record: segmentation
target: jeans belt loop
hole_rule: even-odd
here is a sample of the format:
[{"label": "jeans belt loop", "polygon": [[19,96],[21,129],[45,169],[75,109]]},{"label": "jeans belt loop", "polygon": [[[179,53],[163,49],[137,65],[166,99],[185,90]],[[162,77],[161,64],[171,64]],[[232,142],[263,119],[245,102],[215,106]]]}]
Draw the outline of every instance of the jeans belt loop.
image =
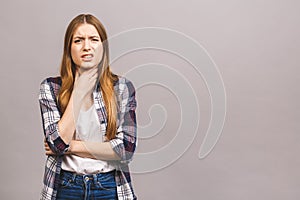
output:
[{"label": "jeans belt loop", "polygon": [[93,179],[95,186],[97,184],[98,180],[98,176],[97,175],[99,174],[93,174]]},{"label": "jeans belt loop", "polygon": [[78,174],[74,173],[72,175],[72,181],[75,182],[75,180],[77,175]]}]

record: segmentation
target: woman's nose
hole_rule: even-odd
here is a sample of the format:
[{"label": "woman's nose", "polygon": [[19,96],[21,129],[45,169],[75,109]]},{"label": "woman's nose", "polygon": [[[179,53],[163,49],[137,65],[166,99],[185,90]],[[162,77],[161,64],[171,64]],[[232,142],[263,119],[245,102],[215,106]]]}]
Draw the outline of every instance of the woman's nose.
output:
[{"label": "woman's nose", "polygon": [[90,45],[89,40],[85,40],[84,45],[84,50],[90,50]]}]

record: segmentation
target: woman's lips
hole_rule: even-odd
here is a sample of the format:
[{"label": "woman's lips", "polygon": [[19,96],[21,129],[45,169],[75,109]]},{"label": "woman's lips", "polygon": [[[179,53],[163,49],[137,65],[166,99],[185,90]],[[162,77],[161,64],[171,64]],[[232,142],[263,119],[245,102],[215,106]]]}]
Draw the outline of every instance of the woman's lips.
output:
[{"label": "woman's lips", "polygon": [[93,54],[85,54],[81,56],[82,60],[86,62],[91,61],[93,58]]}]

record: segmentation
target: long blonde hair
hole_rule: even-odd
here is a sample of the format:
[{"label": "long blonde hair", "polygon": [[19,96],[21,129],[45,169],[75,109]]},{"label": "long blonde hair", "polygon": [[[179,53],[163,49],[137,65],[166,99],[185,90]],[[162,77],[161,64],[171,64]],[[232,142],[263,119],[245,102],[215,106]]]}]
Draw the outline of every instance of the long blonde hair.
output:
[{"label": "long blonde hair", "polygon": [[68,26],[65,34],[64,43],[63,55],[60,70],[60,75],[62,80],[62,84],[59,92],[58,99],[60,109],[63,114],[67,106],[72,92],[75,79],[76,66],[71,57],[71,46],[74,33],[79,26],[86,23],[94,26],[97,30],[101,38],[103,46],[103,55],[102,59],[100,63],[100,70],[101,72],[99,80],[107,115],[107,127],[106,136],[109,140],[115,137],[116,133],[117,107],[115,96],[114,87],[114,82],[118,79],[117,75],[113,74],[110,69],[109,64],[109,49],[107,39],[107,35],[104,27],[98,19],[92,15],[88,14],[81,14],[76,17],[72,20]]}]

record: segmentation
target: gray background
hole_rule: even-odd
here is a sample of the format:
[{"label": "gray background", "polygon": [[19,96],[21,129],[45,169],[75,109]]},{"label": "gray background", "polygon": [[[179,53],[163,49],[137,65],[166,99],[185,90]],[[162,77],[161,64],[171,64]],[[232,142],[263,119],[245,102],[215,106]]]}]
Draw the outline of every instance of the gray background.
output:
[{"label": "gray background", "polygon": [[[299,78],[300,28],[300,2],[295,0],[240,1],[236,0],[218,1],[214,0],[200,1],[95,1],[43,1],[33,0],[15,1],[1,1],[0,15],[1,67],[0,81],[1,93],[1,153],[0,157],[1,163],[0,174],[1,180],[0,195],[1,199],[38,199],[41,187],[45,157],[43,151],[43,138],[38,99],[39,84],[45,77],[57,75],[61,58],[64,32],[69,21],[79,13],[93,13],[103,22],[110,36],[132,28],[151,26],[166,27],[185,33],[204,46],[218,66],[226,87],[227,99],[227,113],[225,125],[219,141],[209,156],[202,160],[198,159],[199,148],[208,127],[210,111],[210,102],[208,93],[202,79],[194,75],[187,64],[174,56],[156,51],[142,51],[130,54],[117,61],[113,68],[114,72],[123,74],[134,65],[153,61],[163,63],[179,69],[189,78],[198,95],[201,112],[200,129],[193,143],[180,159],[168,167],[151,173],[133,174],[134,186],[139,199],[204,199],[211,200],[234,199],[300,199],[299,121],[300,117],[299,106],[300,94],[297,82]],[[152,88],[138,90],[138,114],[139,124],[144,125],[150,123],[147,111],[153,103],[173,102],[172,97],[164,96],[164,92],[160,91],[160,100],[154,92],[162,88]],[[162,146],[174,136],[174,124],[178,123],[178,115],[168,114],[169,122],[160,134],[147,140],[139,141],[138,152],[147,152]],[[175,108],[165,106],[168,111]]]}]

